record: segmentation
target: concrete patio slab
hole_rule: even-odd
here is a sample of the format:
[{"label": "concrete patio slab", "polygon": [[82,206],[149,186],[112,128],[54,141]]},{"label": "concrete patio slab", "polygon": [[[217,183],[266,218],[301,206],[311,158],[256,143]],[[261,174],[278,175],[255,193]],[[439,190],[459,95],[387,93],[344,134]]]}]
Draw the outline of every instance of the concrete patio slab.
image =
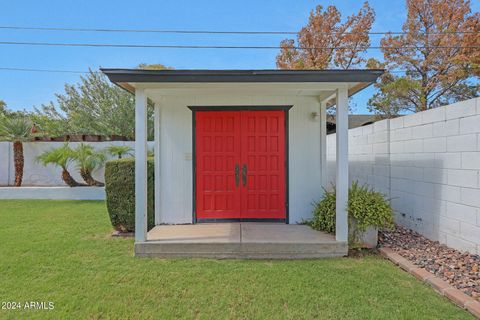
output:
[{"label": "concrete patio slab", "polygon": [[207,224],[183,225],[159,225],[150,230],[147,235],[147,241],[177,242],[176,243],[182,242],[187,243],[210,243],[214,242],[221,243],[236,243],[240,242],[241,227],[241,223],[209,223]]},{"label": "concrete patio slab", "polygon": [[316,231],[305,225],[290,225],[279,223],[210,223],[208,224],[176,225],[165,225],[157,226],[148,232],[147,241],[135,244],[135,255],[140,256],[151,256],[167,258],[172,257],[230,258],[263,259],[302,259],[341,256],[345,256],[348,251],[347,243],[335,241],[335,236],[321,232]]},{"label": "concrete patio slab", "polygon": [[333,235],[317,231],[305,225],[295,225],[272,223],[241,223],[242,243],[313,243],[311,244],[320,243],[336,243],[335,238]]}]

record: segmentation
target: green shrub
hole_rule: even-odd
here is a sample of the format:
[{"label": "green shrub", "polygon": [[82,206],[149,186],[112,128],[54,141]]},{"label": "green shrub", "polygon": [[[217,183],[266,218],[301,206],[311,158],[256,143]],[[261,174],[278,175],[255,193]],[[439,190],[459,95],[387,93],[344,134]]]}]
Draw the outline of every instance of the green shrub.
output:
[{"label": "green shrub", "polygon": [[[349,190],[348,211],[350,229],[355,219],[355,229],[353,233],[354,237],[350,241],[352,242],[358,240],[358,236],[365,231],[370,226],[381,228],[391,228],[393,225],[393,211],[389,203],[383,194],[375,191],[366,185],[359,186],[358,182],[353,182]],[[336,215],[336,198],[335,187],[332,191],[325,191],[324,197],[315,205],[313,212],[313,218],[310,222],[311,227],[315,229],[331,233],[335,233]]]},{"label": "green shrub", "polygon": [[[125,158],[124,159],[112,160],[107,162],[105,168],[105,188],[106,192],[107,208],[112,225],[116,230],[126,232],[133,232],[135,229],[135,158]],[[154,166],[153,159],[148,159],[147,164],[148,194],[147,206],[148,230],[154,227]]]}]

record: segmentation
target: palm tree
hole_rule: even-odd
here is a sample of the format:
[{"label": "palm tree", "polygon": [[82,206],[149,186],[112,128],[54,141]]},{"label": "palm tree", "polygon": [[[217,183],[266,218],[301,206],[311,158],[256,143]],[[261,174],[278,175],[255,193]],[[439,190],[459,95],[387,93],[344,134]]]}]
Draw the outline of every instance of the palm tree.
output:
[{"label": "palm tree", "polygon": [[95,151],[93,146],[81,143],[73,151],[73,157],[77,163],[77,167],[83,179],[88,185],[95,186],[104,186],[104,183],[98,181],[93,178],[91,174],[97,169],[103,165],[106,159],[105,153]]},{"label": "palm tree", "polygon": [[127,146],[118,146],[112,145],[107,148],[107,151],[110,155],[118,157],[118,159],[120,159],[124,156],[127,155],[131,155],[131,153],[133,150],[131,147]]},{"label": "palm tree", "polygon": [[73,160],[73,151],[66,142],[63,146],[58,148],[47,150],[37,157],[37,161],[41,162],[44,165],[52,164],[62,168],[62,179],[69,187],[81,186],[85,184],[78,183],[71,175],[68,170],[68,166]]},{"label": "palm tree", "polygon": [[15,172],[15,186],[19,188],[22,184],[24,169],[24,165],[23,142],[30,141],[32,138],[33,123],[27,118],[24,116],[19,115],[12,117],[0,117],[0,140],[4,140],[13,142],[13,148]]}]

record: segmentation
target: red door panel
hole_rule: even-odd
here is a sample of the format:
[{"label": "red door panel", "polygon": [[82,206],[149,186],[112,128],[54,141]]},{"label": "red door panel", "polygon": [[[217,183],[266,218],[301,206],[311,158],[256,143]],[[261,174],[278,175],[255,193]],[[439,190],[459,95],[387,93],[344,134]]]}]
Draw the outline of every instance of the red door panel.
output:
[{"label": "red door panel", "polygon": [[198,220],[211,219],[286,219],[285,148],[285,111],[205,111],[196,113],[196,215]]},{"label": "red door panel", "polygon": [[239,163],[241,149],[240,146],[240,130],[241,120],[239,112],[223,112],[209,111],[209,112],[196,112],[196,209],[197,219],[234,219],[238,218],[241,210],[240,201],[241,196],[235,183],[235,165]]},{"label": "red door panel", "polygon": [[246,170],[246,179],[242,183],[241,194],[242,192],[242,219],[284,219],[286,215],[285,202],[285,125],[285,111],[244,111],[242,115],[242,170]]}]

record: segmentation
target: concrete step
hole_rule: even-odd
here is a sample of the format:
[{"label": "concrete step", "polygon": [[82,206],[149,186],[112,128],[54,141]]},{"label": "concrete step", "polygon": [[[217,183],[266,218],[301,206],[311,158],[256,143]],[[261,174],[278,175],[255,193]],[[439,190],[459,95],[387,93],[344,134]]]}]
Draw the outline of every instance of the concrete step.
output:
[{"label": "concrete step", "polygon": [[307,259],[346,256],[348,251],[347,243],[342,242],[331,241],[322,243],[278,242],[273,243],[263,242],[250,242],[246,243],[242,242],[214,242],[192,243],[168,241],[147,241],[135,244],[135,255],[143,257],[159,257],[163,258],[182,257],[192,258],[241,259]]},{"label": "concrete step", "polygon": [[135,244],[135,255],[167,258],[178,257],[257,259],[304,259],[345,256],[348,252],[347,243],[336,241],[333,235],[314,230],[305,225],[290,225],[279,223],[259,223],[221,223],[182,225],[162,225],[154,227],[147,235],[147,241]]}]

